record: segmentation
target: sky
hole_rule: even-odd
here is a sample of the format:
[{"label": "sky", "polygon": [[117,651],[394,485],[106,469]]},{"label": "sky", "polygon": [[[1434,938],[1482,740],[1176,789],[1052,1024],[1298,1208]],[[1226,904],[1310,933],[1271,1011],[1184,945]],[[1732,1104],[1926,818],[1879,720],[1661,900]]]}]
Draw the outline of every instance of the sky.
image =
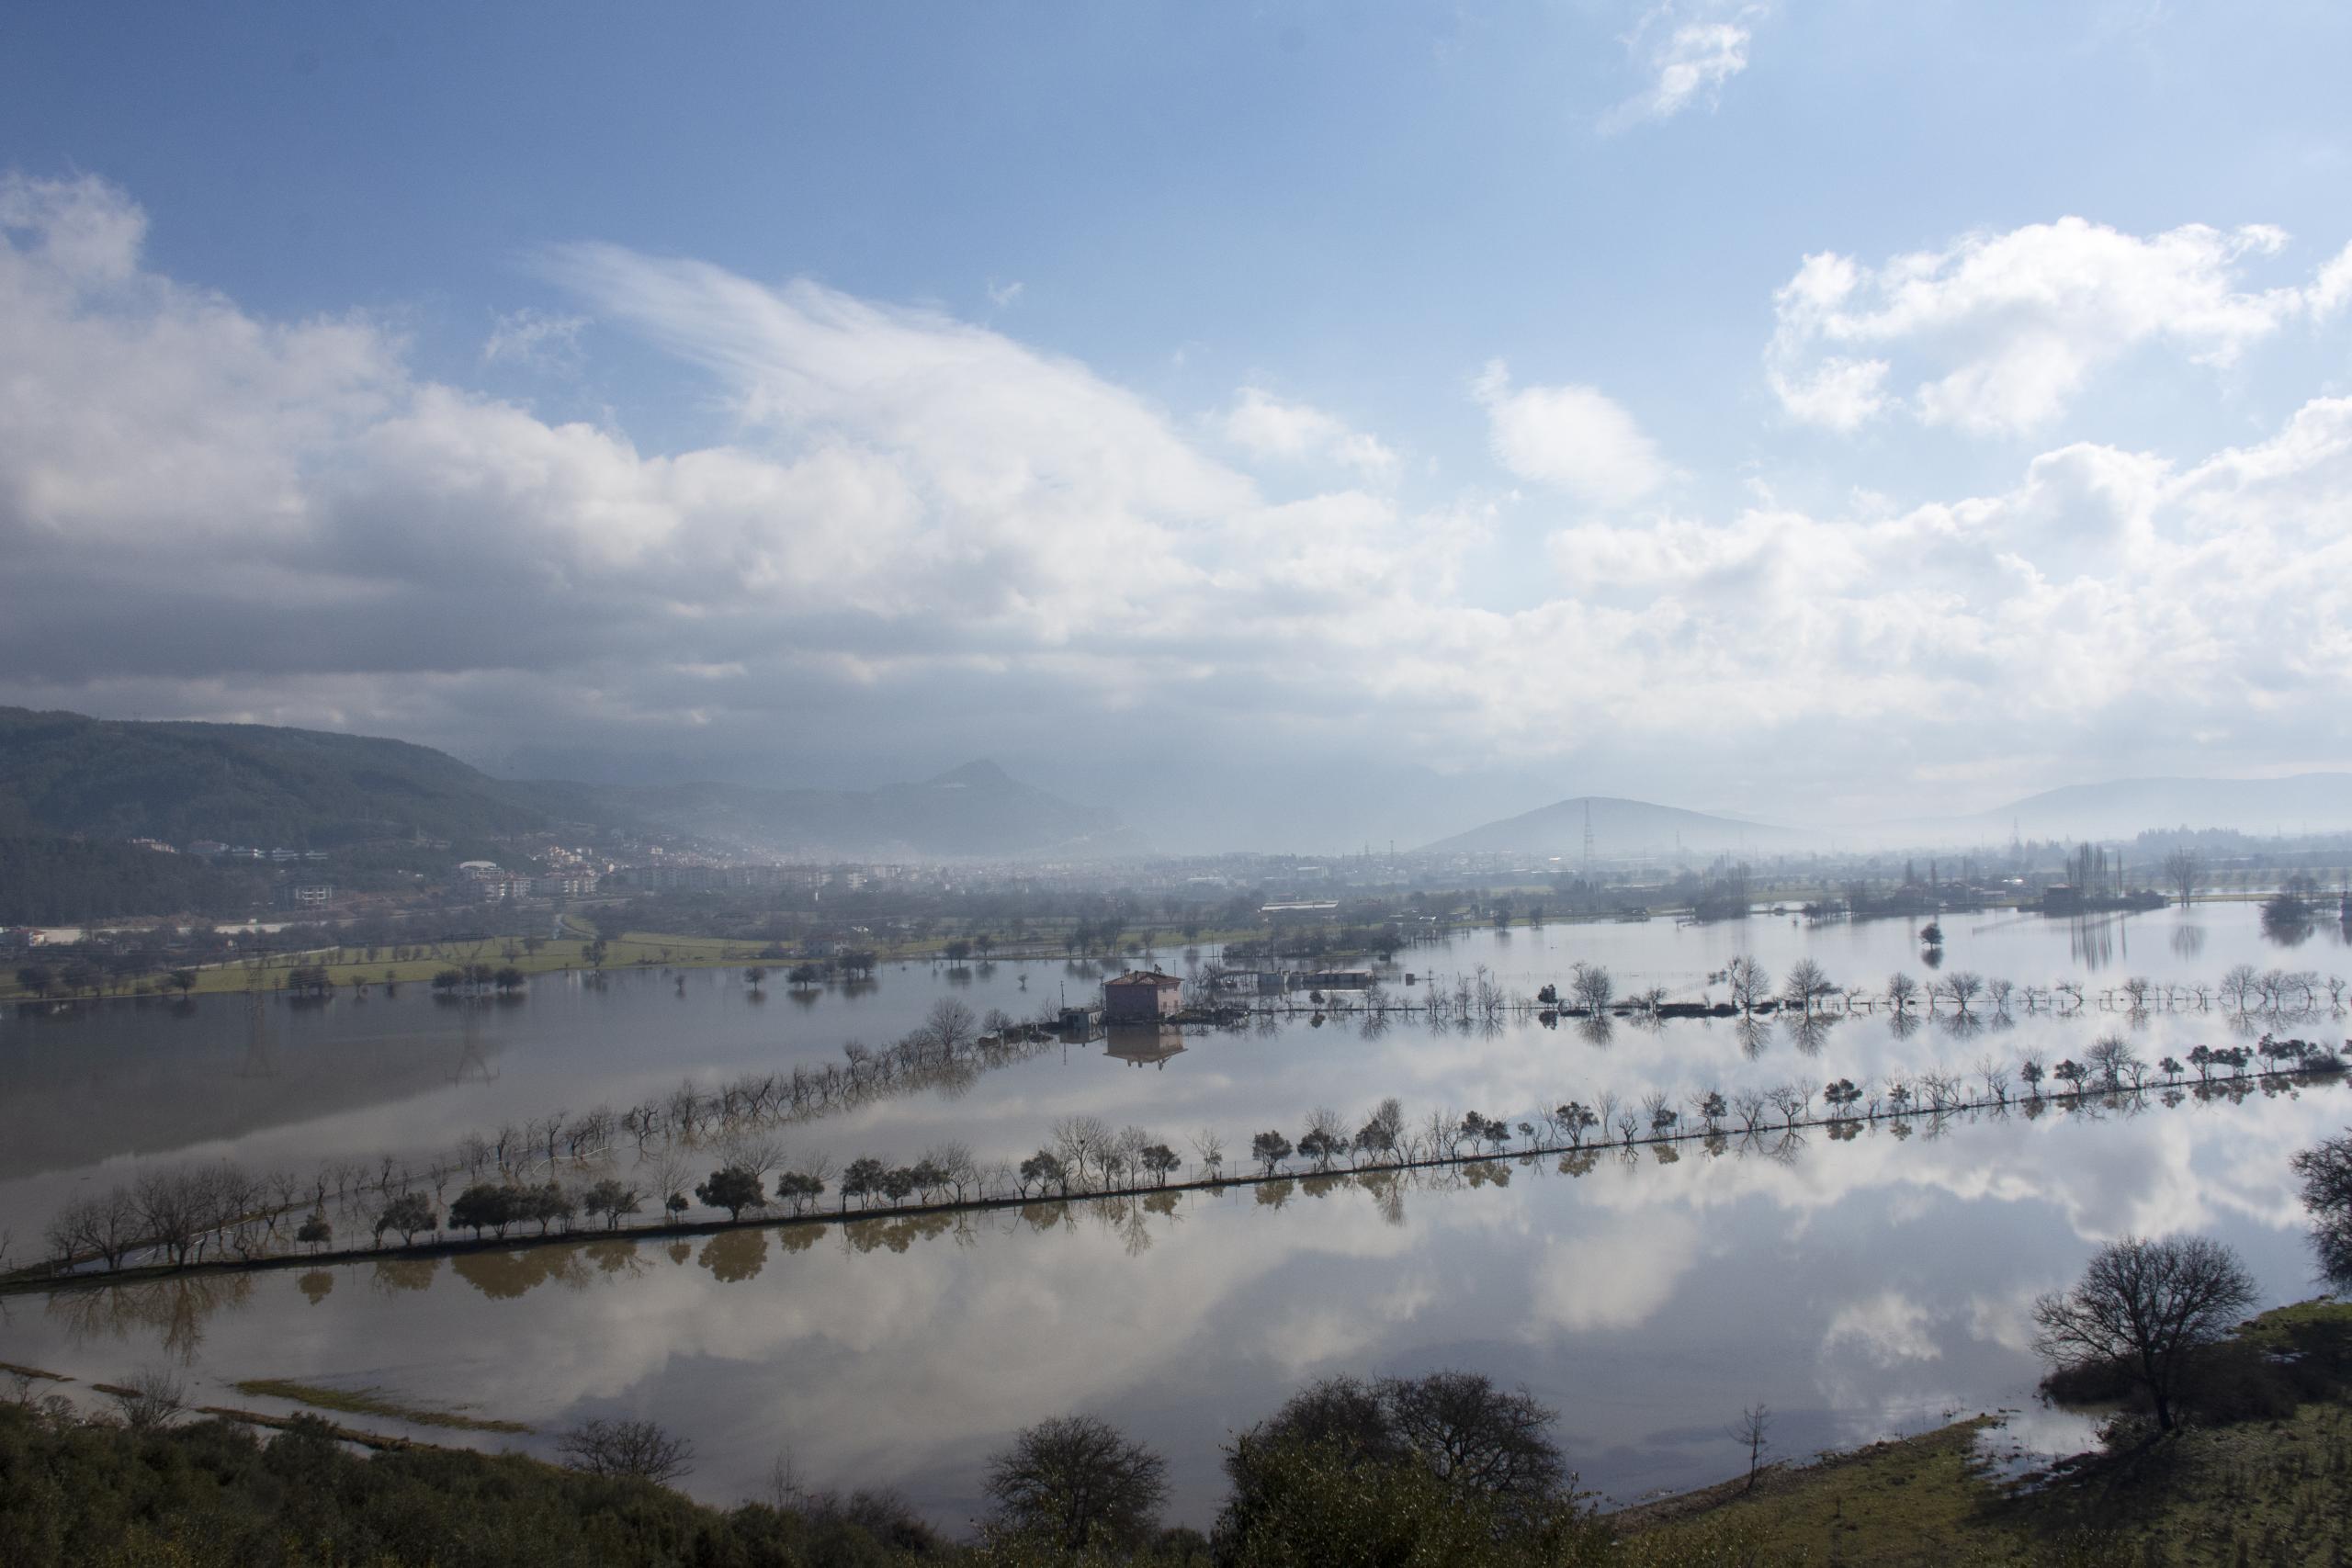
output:
[{"label": "sky", "polygon": [[1033,783],[1120,813],[1171,850],[1408,844],[1587,792],[1815,827],[1990,809],[2043,787],[2139,774],[2263,775],[2352,765],[2352,14],[2340,5],[1559,2],[1546,5],[332,7],[29,6],[0,22],[0,702],[128,716],[229,718],[401,736],[509,775],[871,787],[989,756]]}]

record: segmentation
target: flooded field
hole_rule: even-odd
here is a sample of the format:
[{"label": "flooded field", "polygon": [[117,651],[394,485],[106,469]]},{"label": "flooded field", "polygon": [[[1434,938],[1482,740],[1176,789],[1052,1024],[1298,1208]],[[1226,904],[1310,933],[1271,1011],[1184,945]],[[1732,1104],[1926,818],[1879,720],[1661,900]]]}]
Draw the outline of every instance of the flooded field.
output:
[{"label": "flooded field", "polygon": [[[1475,1367],[1553,1402],[1584,1481],[1623,1499],[1735,1469],[1725,1422],[1758,1398],[1785,1413],[1775,1440],[1790,1453],[2027,1401],[2034,1379],[2025,1308],[2113,1235],[2208,1229],[2239,1247],[2273,1298],[2308,1294],[2310,1269],[2283,1155],[2352,1122],[2352,1094],[2329,1087],[2059,1111],[1612,1152],[1593,1161],[1520,1160],[1406,1178],[1337,1176],[1223,1190],[650,1242],[607,1241],[15,1298],[0,1325],[0,1358],[98,1380],[172,1359],[187,1363],[203,1402],[286,1411],[232,1385],[267,1377],[331,1383],[532,1425],[531,1437],[454,1438],[549,1452],[561,1427],[588,1414],[642,1413],[693,1435],[703,1454],[688,1487],[715,1500],[753,1495],[781,1452],[813,1483],[898,1483],[944,1523],[973,1514],[984,1455],[1016,1426],[1073,1408],[1106,1414],[1170,1454],[1178,1517],[1205,1522],[1223,1438],[1315,1376]],[[1515,1122],[1565,1100],[1892,1078],[2082,1055],[2110,1032],[2147,1062],[2279,1032],[2341,1044],[2324,977],[2351,964],[2332,922],[2292,949],[2265,940],[2249,905],[2076,922],[1948,916],[1940,972],[1928,969],[1908,923],[1556,926],[1483,933],[1400,953],[1386,998],[1414,1005],[1478,972],[1527,997],[1583,961],[1606,964],[1619,987],[1722,1000],[1724,966],[1748,953],[1777,975],[1809,956],[1842,987],[1967,971],[2019,986],[2011,1008],[1761,1021],[1622,1021],[1301,1010],[1234,1030],[1051,1047],[1000,1067],[776,1129],[787,1157],[910,1159],[951,1138],[987,1161],[1020,1158],[1071,1115],[1140,1126],[1177,1146],[1211,1127],[1242,1165],[1252,1131],[1297,1132],[1317,1106],[1356,1122],[1389,1095],[1414,1119],[1473,1110]],[[887,1044],[944,995],[1021,1017],[1093,995],[1100,975],[1057,963],[884,969],[865,992],[755,993],[735,971],[543,977],[514,1003],[438,1002],[420,988],[315,1005],[226,998],[11,1015],[0,1025],[1,1220],[27,1246],[59,1201],[153,1164],[213,1158],[297,1169],[384,1151],[423,1162],[503,1123],[842,1059],[846,1041]],[[2211,987],[2236,964],[2315,973],[2317,1008],[2249,1023],[2216,998],[2132,1011],[2119,991],[2129,977]],[[2021,997],[2075,982],[2079,1010]]]}]

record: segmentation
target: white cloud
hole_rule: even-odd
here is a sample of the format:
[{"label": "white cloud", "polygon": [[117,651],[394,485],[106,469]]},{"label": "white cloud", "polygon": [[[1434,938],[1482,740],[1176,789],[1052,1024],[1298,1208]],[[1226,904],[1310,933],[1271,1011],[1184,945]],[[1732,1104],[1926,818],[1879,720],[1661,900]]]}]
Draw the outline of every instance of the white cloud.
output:
[{"label": "white cloud", "polygon": [[1218,423],[1226,440],[1254,457],[1295,463],[1320,462],[1349,469],[1369,480],[1385,481],[1393,479],[1400,463],[1396,454],[1375,437],[1354,430],[1335,416],[1306,404],[1282,401],[1261,389],[1245,386]]},{"label": "white cloud", "polygon": [[1561,490],[1596,506],[1613,507],[1635,502],[1657,490],[1668,475],[1655,446],[1626,411],[1595,388],[1579,385],[1512,389],[1503,362],[1491,361],[1475,384],[1475,394],[1488,412],[1491,447],[1498,460],[1516,477]]},{"label": "white cloud", "polygon": [[[1660,493],[1668,470],[1626,411],[1589,387],[1514,388],[1499,365],[1479,382],[1497,458],[1534,490],[1506,513],[1545,541],[1499,604],[1466,588],[1465,558],[1524,547],[1476,497],[1410,505],[1389,487],[1341,483],[1274,504],[1200,432],[1081,365],[953,318],[601,246],[559,253],[550,265],[600,327],[630,328],[706,372],[729,414],[710,439],[664,453],[420,375],[401,338],[364,315],[272,321],[148,268],[137,206],[98,181],[0,184],[0,331],[11,368],[0,424],[0,701],[389,730],[493,757],[514,745],[769,758],[818,732],[849,753],[921,743],[933,758],[1047,745],[1075,724],[1115,741],[1183,729],[1202,754],[1269,726],[1332,757],[1408,752],[1469,766],[1596,756],[1665,790],[1774,789],[1819,803],[1824,777],[1892,805],[2001,734],[2007,758],[2097,754],[2163,772],[2183,735],[2247,768],[2352,751],[2352,399],[2314,399],[2262,440],[2206,456],[2060,446],[1982,495],[1815,513],[1783,503],[1628,522],[1608,511]],[[1348,481],[1389,466],[1335,417],[1244,390],[1213,433],[1256,457],[1328,462]],[[1809,309],[1864,321],[1898,308],[1903,288],[1831,257],[1792,286]],[[1733,716],[1750,743],[1719,763],[1692,756],[1687,738]],[[2245,340],[2243,310],[2216,305],[2198,352]]]},{"label": "white cloud", "polygon": [[[1846,432],[1895,405],[1921,421],[1982,434],[2014,434],[2045,428],[2075,404],[2097,371],[2145,344],[2167,348],[2206,367],[2223,367],[2300,315],[2325,316],[2352,296],[2352,249],[2330,263],[2308,288],[2248,288],[2243,279],[2250,264],[2278,254],[2287,237],[2274,227],[2251,226],[2227,231],[2193,224],[2143,238],[2070,217],[2007,231],[1971,233],[1942,251],[1900,254],[1873,269],[1835,253],[1810,255],[1775,297],[1777,329],[1765,360],[1768,379],[1785,410],[1800,421]],[[1919,380],[1906,400],[1886,391],[1898,354]]]},{"label": "white cloud", "polygon": [[992,305],[1000,309],[1009,308],[1020,299],[1024,290],[1024,284],[1018,279],[1001,285],[992,280],[986,285],[986,292]]},{"label": "white cloud", "polygon": [[554,314],[530,307],[497,314],[481,354],[483,364],[511,363],[552,371],[575,370],[581,358],[580,335],[588,323],[584,316]]},{"label": "white cloud", "polygon": [[1640,123],[1671,118],[1702,98],[1712,106],[1723,85],[1747,69],[1755,20],[1761,8],[1750,6],[1731,9],[1702,6],[1695,14],[1668,4],[1647,11],[1626,41],[1649,80],[1645,89],[1611,108],[1599,123],[1605,134]]}]

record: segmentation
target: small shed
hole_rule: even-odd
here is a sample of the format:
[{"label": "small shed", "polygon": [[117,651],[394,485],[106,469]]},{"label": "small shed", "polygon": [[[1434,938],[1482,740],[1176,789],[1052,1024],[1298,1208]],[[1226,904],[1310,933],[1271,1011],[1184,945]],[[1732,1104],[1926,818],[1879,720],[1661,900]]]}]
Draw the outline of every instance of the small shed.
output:
[{"label": "small shed", "polygon": [[1182,979],[1157,970],[1127,972],[1103,983],[1103,1013],[1107,1023],[1150,1022],[1176,1015],[1182,1009]]}]

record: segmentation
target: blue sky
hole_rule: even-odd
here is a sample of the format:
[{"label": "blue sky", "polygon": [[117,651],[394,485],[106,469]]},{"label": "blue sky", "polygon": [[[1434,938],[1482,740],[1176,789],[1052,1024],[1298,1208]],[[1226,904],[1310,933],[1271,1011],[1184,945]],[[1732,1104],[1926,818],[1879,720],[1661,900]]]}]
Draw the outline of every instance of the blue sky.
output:
[{"label": "blue sky", "polygon": [[[1439,6],[419,7],[52,7],[11,19],[0,57],[0,122],[21,369],[48,412],[0,430],[19,635],[0,697],[100,711],[268,718],[407,734],[502,768],[868,782],[1093,729],[1130,761],[1074,766],[1070,788],[1170,815],[1178,840],[1269,840],[1326,820],[1271,800],[1200,812],[1209,775],[1150,716],[1263,752],[1274,798],[1378,767],[1440,768],[1454,787],[1384,820],[1405,837],[1588,789],[1779,817],[1984,807],[2029,788],[2125,772],[2267,773],[2347,760],[2330,602],[2301,591],[2349,489],[2337,451],[2352,242],[2351,17],[2339,6],[1788,4]],[[218,494],[165,463],[138,497],[98,432],[151,454],[185,440]],[[164,606],[70,558],[73,542],[153,556]],[[266,588],[163,570],[197,548],[266,563]],[[122,623],[79,629],[29,612],[107,593]],[[68,255],[43,238],[81,220],[107,228],[119,256]],[[190,346],[229,311],[249,364]],[[245,637],[260,594],[295,609],[286,631]],[[2237,596],[2210,604],[2215,558],[2245,568]],[[1728,712],[1736,732],[1692,755],[1690,729]],[[1097,596],[1123,562],[1161,578]]]}]

